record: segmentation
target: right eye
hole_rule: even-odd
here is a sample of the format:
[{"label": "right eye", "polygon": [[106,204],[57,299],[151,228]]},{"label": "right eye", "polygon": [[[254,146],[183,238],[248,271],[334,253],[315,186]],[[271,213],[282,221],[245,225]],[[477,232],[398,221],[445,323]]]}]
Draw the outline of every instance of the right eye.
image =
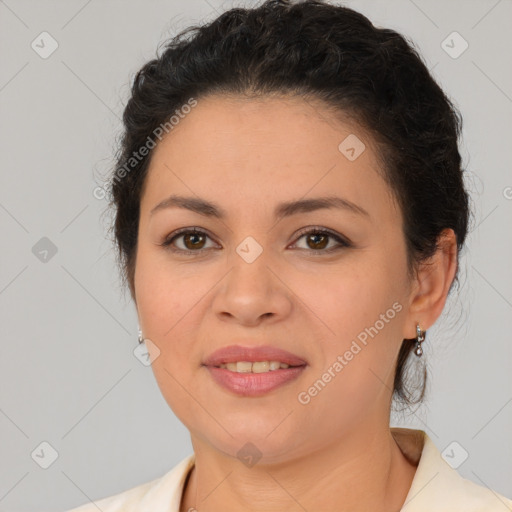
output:
[{"label": "right eye", "polygon": [[[193,228],[183,228],[172,233],[167,237],[161,245],[174,252],[189,254],[202,252],[203,250],[213,248],[211,247],[204,247],[206,239],[211,237],[204,231],[195,227]],[[185,248],[175,247],[175,241],[181,239]]]}]

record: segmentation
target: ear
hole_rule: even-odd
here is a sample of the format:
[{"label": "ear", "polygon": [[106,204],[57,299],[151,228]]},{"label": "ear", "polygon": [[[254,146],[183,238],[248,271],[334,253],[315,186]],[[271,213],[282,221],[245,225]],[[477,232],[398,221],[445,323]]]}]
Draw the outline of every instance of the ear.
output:
[{"label": "ear", "polygon": [[422,330],[427,330],[433,325],[442,312],[457,269],[457,249],[456,236],[453,229],[445,229],[438,237],[438,248],[435,254],[427,261],[421,264],[413,284],[410,296],[408,315],[405,322],[403,337],[409,339],[416,338],[416,325],[419,324]]}]

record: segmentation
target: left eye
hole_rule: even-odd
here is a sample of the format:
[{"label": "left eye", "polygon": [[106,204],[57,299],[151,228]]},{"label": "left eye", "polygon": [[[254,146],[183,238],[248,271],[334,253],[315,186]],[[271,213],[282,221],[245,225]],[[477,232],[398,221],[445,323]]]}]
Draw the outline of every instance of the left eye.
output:
[{"label": "left eye", "polygon": [[[350,242],[339,235],[328,230],[317,228],[313,228],[302,232],[299,237],[298,240],[305,238],[307,246],[305,250],[316,252],[330,252],[345,247],[349,247],[351,246]],[[328,244],[330,238],[331,239],[338,243],[333,247],[325,248]]]}]

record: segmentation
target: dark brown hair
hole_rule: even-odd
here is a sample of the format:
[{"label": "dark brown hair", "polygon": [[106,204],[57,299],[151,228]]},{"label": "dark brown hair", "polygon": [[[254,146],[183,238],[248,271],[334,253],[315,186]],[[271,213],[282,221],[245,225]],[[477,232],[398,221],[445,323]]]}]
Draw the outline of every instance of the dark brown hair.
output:
[{"label": "dark brown hair", "polygon": [[[123,283],[128,285],[134,299],[134,275],[141,194],[152,153],[134,160],[133,155],[153,140],[158,128],[192,98],[198,99],[215,93],[250,97],[286,94],[319,101],[332,111],[355,119],[372,137],[379,149],[378,154],[384,163],[382,173],[402,211],[409,275],[433,255],[438,247],[440,234],[446,228],[452,228],[456,235],[459,254],[463,247],[468,228],[469,198],[464,185],[458,143],[461,127],[461,116],[431,75],[413,45],[393,30],[374,27],[366,17],[351,9],[317,0],[294,2],[287,0],[268,0],[255,8],[233,8],[206,25],[189,27],[167,42],[160,56],[146,63],[136,74],[123,118],[124,130],[118,153],[116,169],[110,183],[110,205],[115,211],[114,231]],[[423,369],[421,382],[414,393],[405,385],[409,355],[415,344],[415,339],[404,339],[397,359],[393,397],[407,405],[420,402],[424,396],[427,372]]]}]

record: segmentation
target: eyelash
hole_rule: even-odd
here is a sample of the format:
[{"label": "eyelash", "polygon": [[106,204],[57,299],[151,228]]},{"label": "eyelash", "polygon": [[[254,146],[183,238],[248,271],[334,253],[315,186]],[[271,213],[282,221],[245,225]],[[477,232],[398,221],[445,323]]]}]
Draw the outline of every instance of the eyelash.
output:
[{"label": "eyelash", "polygon": [[[352,247],[352,243],[347,239],[328,229],[314,226],[312,227],[304,228],[298,232],[298,237],[295,243],[305,235],[314,234],[326,235],[338,242],[340,245],[326,249],[301,249],[315,254],[316,255],[326,254],[345,248]],[[194,228],[185,228],[178,230],[167,237],[160,245],[171,251],[176,253],[187,254],[196,256],[211,248],[206,249],[190,250],[179,249],[171,247],[171,244],[178,238],[187,234],[194,234],[203,235],[211,238],[208,233],[198,228],[192,227]]]}]

